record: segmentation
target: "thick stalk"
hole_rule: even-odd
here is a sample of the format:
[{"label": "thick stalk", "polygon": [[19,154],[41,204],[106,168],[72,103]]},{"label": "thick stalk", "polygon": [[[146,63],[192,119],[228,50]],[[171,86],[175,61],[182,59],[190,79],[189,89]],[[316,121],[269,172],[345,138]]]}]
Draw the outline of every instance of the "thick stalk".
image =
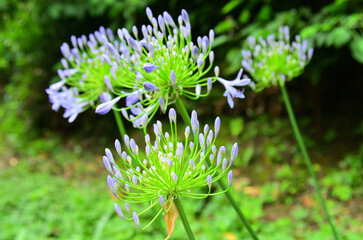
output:
[{"label": "thick stalk", "polygon": [[180,201],[178,196],[173,202],[174,202],[175,206],[177,209],[180,217],[184,226],[186,232],[188,236],[189,240],[193,240],[195,239],[192,231],[186,216]]},{"label": "thick stalk", "polygon": [[338,240],[340,239],[331,218],[325,202],[323,197],[322,197],[320,185],[319,184],[315,173],[312,167],[311,161],[306,149],[305,145],[295,118],[287,92],[285,86],[281,85],[281,90],[282,94],[288,114],[293,130],[295,136],[299,146],[302,154],[304,158],[305,163],[310,174],[313,180],[317,194],[330,226],[335,239]]},{"label": "thick stalk", "polygon": [[[258,238],[248,221],[242,212],[237,203],[229,191],[228,191],[226,192],[225,193],[226,197],[234,209],[238,216],[240,220],[246,228],[253,240],[258,240]],[[185,107],[179,97],[176,102],[176,107],[178,111],[181,115],[185,123],[185,124],[190,125],[191,122],[190,117],[185,108]],[[224,182],[223,182],[221,178],[218,182],[220,186],[223,190],[226,189]],[[208,158],[207,159],[208,168],[211,164]]]},{"label": "thick stalk", "polygon": [[124,138],[124,135],[126,135],[126,131],[121,117],[119,112],[115,110],[113,110],[114,116],[117,123],[117,124],[121,137],[122,142]]},{"label": "thick stalk", "polygon": [[185,107],[184,106],[183,102],[181,100],[179,96],[176,100],[175,104],[177,109],[179,113],[182,117],[185,124],[189,126],[191,125],[191,121],[190,116],[187,111]]},{"label": "thick stalk", "polygon": [[[115,118],[121,136],[121,140],[124,144],[124,135],[126,135],[126,131],[119,111],[117,111],[113,110]],[[157,217],[156,222],[160,232],[162,233],[165,232],[165,229],[162,224],[159,217],[158,219]],[[158,214],[157,213],[153,207],[152,209],[152,214],[154,215]],[[126,151],[130,154],[129,149],[126,147],[125,146]]]}]

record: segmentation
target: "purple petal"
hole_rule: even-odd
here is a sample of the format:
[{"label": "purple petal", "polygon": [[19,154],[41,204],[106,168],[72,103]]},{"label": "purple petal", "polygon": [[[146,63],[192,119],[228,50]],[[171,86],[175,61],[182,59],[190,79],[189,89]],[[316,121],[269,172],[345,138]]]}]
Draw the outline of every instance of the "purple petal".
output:
[{"label": "purple petal", "polygon": [[97,113],[103,115],[109,112],[112,108],[114,104],[118,102],[121,98],[122,97],[118,97],[112,100],[101,104],[97,106],[96,110],[94,111]]},{"label": "purple petal", "polygon": [[152,63],[146,63],[143,65],[143,69],[148,73],[150,73],[159,68],[159,66],[151,64]]}]

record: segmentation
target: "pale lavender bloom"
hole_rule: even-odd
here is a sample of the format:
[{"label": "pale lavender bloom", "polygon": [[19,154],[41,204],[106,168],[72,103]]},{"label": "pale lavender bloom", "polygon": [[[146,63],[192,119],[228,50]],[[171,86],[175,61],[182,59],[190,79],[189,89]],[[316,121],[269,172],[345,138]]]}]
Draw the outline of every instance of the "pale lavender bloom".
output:
[{"label": "pale lavender bloom", "polygon": [[218,135],[220,130],[220,126],[221,122],[219,117],[218,116],[215,120],[214,127],[215,137],[219,136]]},{"label": "pale lavender bloom", "polygon": [[195,110],[193,110],[192,113],[191,120],[191,124],[192,130],[194,135],[196,135],[196,133],[199,128],[199,123],[197,118],[197,114]]},{"label": "pale lavender bloom", "polygon": [[104,165],[108,172],[112,175],[114,174],[112,170],[112,169],[109,159],[105,156],[103,156],[103,161]]},{"label": "pale lavender bloom", "polygon": [[198,83],[195,88],[195,92],[197,97],[199,97],[201,93],[201,87]]},{"label": "pale lavender bloom", "polygon": [[164,207],[165,201],[164,197],[161,195],[159,197],[159,202],[162,207]]},{"label": "pale lavender bloom", "polygon": [[65,82],[66,82],[64,78],[63,80],[57,82],[50,85],[49,88],[51,91],[57,91],[64,86]]},{"label": "pale lavender bloom", "polygon": [[111,95],[107,92],[103,92],[99,97],[101,103],[107,102],[112,100],[112,99]]},{"label": "pale lavender bloom", "polygon": [[146,9],[147,18],[148,17],[151,22],[153,18],[153,15],[151,10],[148,6]]},{"label": "pale lavender bloom", "polygon": [[126,219],[119,205],[115,203],[114,202],[114,207],[115,211],[121,218]]},{"label": "pale lavender bloom", "polygon": [[118,97],[110,101],[106,102],[103,103],[97,106],[95,112],[99,114],[103,115],[109,112],[113,107],[121,98],[122,97]]},{"label": "pale lavender bloom", "polygon": [[193,46],[192,51],[192,55],[194,59],[197,59],[199,54],[199,48],[197,46]]},{"label": "pale lavender bloom", "polygon": [[173,88],[176,88],[176,75],[174,71],[175,70],[171,70],[170,75],[170,77]]},{"label": "pale lavender bloom", "polygon": [[182,14],[182,18],[185,23],[190,23],[189,16],[187,12],[185,11],[187,10],[182,9],[181,16]]},{"label": "pale lavender bloom", "polygon": [[225,170],[227,166],[227,160],[225,157],[222,162],[222,169]]},{"label": "pale lavender bloom", "polygon": [[159,90],[161,89],[153,84],[154,83],[149,82],[145,82],[143,85],[144,89],[147,91],[154,91]]},{"label": "pale lavender bloom", "polygon": [[171,108],[169,111],[169,117],[170,121],[176,123],[176,110],[175,112],[174,108]]},{"label": "pale lavender bloom", "polygon": [[228,102],[231,108],[235,107],[234,106],[233,98],[244,98],[243,90],[241,91],[236,89],[235,87],[238,87],[247,85],[252,81],[249,79],[241,79],[242,74],[243,70],[241,69],[238,74],[236,79],[231,81],[226,80],[222,78],[218,77],[218,81],[224,85],[226,89],[225,93],[223,95],[227,97]]},{"label": "pale lavender bloom", "polygon": [[115,148],[119,156],[123,155],[122,154],[121,149],[121,145],[119,140],[117,139],[116,138],[115,142],[114,146],[115,144]]},{"label": "pale lavender bloom", "polygon": [[123,93],[128,94],[128,97],[127,95],[125,100],[126,102],[126,106],[128,107],[134,105],[140,98],[142,94],[142,89],[140,89],[135,91],[134,91],[130,93],[125,93],[125,92]]},{"label": "pale lavender bloom", "polygon": [[313,48],[310,48],[308,51],[308,59],[309,61],[312,57],[313,53]]},{"label": "pale lavender bloom", "polygon": [[107,183],[109,188],[112,193],[116,198],[118,197],[117,194],[117,186],[113,178],[109,175],[107,177]]},{"label": "pale lavender bloom", "polygon": [[214,37],[215,35],[213,30],[211,29],[209,32],[209,38],[210,44],[211,46],[214,40]]},{"label": "pale lavender bloom", "polygon": [[209,188],[211,188],[212,180],[212,179],[211,175],[208,175],[207,178],[207,183]]},{"label": "pale lavender bloom", "polygon": [[211,78],[209,77],[207,81],[207,91],[209,94],[212,88],[212,85],[213,83]]},{"label": "pale lavender bloom", "polygon": [[140,224],[138,214],[135,212],[133,212],[133,219],[138,228],[140,228]]},{"label": "pale lavender bloom", "polygon": [[165,22],[166,23],[171,26],[171,27],[176,28],[175,22],[174,22],[172,18],[168,12],[164,11],[163,14],[163,15]]},{"label": "pale lavender bloom", "polygon": [[173,179],[175,183],[177,183],[178,179],[177,175],[173,172],[171,173],[172,179]]},{"label": "pale lavender bloom", "polygon": [[113,165],[116,165],[111,151],[109,150],[111,149],[106,148],[105,151],[105,153],[107,157]]},{"label": "pale lavender bloom", "polygon": [[210,50],[209,57],[210,64],[213,64],[214,58],[214,53],[215,52],[211,51]]},{"label": "pale lavender bloom", "polygon": [[188,125],[185,129],[185,138],[188,138],[190,134],[190,128]]},{"label": "pale lavender bloom", "polygon": [[214,69],[215,75],[217,78],[219,75],[219,68],[217,65]]},{"label": "pale lavender bloom", "polygon": [[166,107],[164,99],[161,97],[159,97],[159,104],[161,109],[164,114],[166,110]]},{"label": "pale lavender bloom", "polygon": [[110,78],[109,79],[108,75],[105,75],[104,77],[104,81],[109,90],[112,92],[114,91],[112,86]]},{"label": "pale lavender bloom", "polygon": [[130,204],[126,202],[125,204],[125,208],[127,212],[130,212]]},{"label": "pale lavender bloom", "polygon": [[238,154],[238,147],[237,143],[235,143],[232,148],[230,163],[230,165],[232,165],[236,158]]},{"label": "pale lavender bloom", "polygon": [[132,181],[135,186],[137,183],[137,177],[135,175],[132,177]]},{"label": "pale lavender bloom", "polygon": [[150,73],[159,68],[159,66],[149,63],[145,63],[143,66],[143,69],[148,73]]},{"label": "pale lavender bloom", "polygon": [[63,115],[64,118],[69,118],[68,121],[69,123],[73,122],[78,115],[80,113],[84,111],[84,107],[88,104],[86,101],[82,102],[80,98],[78,96],[78,92],[76,88],[69,88],[69,89],[64,86],[61,89],[61,91],[57,91],[60,89],[56,89],[63,83],[59,83],[61,84],[52,85],[52,89],[51,87],[47,89],[46,90],[46,91],[49,96],[49,100],[52,104],[52,108],[54,111],[58,111],[60,107],[61,107],[65,108],[65,112]]}]

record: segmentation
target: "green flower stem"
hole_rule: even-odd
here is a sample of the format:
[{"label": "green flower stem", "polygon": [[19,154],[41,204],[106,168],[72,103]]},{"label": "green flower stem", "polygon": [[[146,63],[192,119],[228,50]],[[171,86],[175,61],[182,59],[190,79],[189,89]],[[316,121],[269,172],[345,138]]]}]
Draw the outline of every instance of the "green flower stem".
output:
[{"label": "green flower stem", "polygon": [[188,221],[182,206],[180,201],[178,196],[174,201],[173,201],[178,211],[180,217],[184,226],[186,232],[188,236],[189,240],[193,240],[195,239],[193,233],[191,229]]},{"label": "green flower stem", "polygon": [[113,111],[117,124],[121,137],[122,143],[124,140],[124,135],[126,135],[126,131],[119,111],[113,110]]},{"label": "green flower stem", "polygon": [[[122,136],[126,135],[126,131],[119,111],[113,110],[115,118],[121,136],[121,140],[124,144],[124,137]],[[157,218],[155,222],[156,222],[160,232],[163,233],[165,232],[165,229],[162,224],[160,220],[160,218]],[[154,215],[158,214],[157,213],[153,207],[152,210],[152,214]],[[125,148],[129,153],[130,155],[129,149],[130,148]]]},{"label": "green flower stem", "polygon": [[315,173],[312,167],[311,161],[308,154],[304,143],[298,126],[294,115],[288,95],[288,94],[284,85],[281,85],[281,91],[289,117],[293,130],[295,136],[301,151],[304,158],[305,163],[312,178],[316,189],[317,194],[319,198],[327,219],[330,225],[333,234],[335,239],[338,240],[340,239],[338,234],[333,223],[326,205],[321,193],[321,189],[319,184]]},{"label": "green flower stem", "polygon": [[189,126],[191,125],[191,121],[190,116],[187,111],[181,99],[179,98],[181,97],[177,97],[175,104],[178,111],[181,115],[185,124],[187,124]]},{"label": "green flower stem", "polygon": [[[236,212],[239,218],[248,231],[253,240],[258,240],[258,238],[248,221],[240,209],[237,203],[231,194],[230,191],[226,191],[228,192],[225,192],[226,197]],[[178,111],[181,115],[185,123],[190,125],[191,121],[190,117],[186,110],[184,105],[180,99],[181,98],[177,98],[176,105],[176,107]],[[219,179],[218,182],[220,186],[223,190],[227,188],[226,187],[222,179]],[[206,159],[208,165],[212,164],[210,163],[209,159]]]}]

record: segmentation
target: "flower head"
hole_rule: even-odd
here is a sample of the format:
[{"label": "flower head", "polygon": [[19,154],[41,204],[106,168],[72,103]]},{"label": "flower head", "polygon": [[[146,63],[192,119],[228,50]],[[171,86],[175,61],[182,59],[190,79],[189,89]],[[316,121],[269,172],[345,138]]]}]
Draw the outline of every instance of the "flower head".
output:
[{"label": "flower head", "polygon": [[64,57],[61,61],[63,68],[58,70],[58,74],[61,80],[51,85],[46,91],[48,93],[50,102],[53,104],[52,109],[56,111],[61,107],[65,109],[64,117],[69,118],[69,122],[73,122],[79,113],[84,111],[91,106],[94,107],[103,102],[109,102],[107,107],[103,107],[99,113],[103,114],[109,110],[116,101],[112,101],[111,96],[106,99],[101,97],[105,93],[113,92],[112,84],[114,80],[106,76],[110,71],[111,67],[111,62],[115,58],[106,53],[113,50],[108,48],[104,43],[110,41],[114,41],[114,37],[111,30],[100,27],[99,31],[90,34],[88,39],[84,34],[78,38],[74,36],[71,37],[71,46],[64,42],[61,47],[61,51]]},{"label": "flower head", "polygon": [[[113,51],[108,51],[107,59],[112,59],[110,73],[113,77],[112,87],[116,95],[126,98],[126,105],[123,109],[124,117],[133,122],[135,127],[141,127],[139,119],[146,114],[149,122],[160,107],[163,112],[181,95],[194,100],[208,95],[213,84],[217,79],[217,75],[213,77],[205,77],[213,65],[214,55],[212,48],[215,33],[211,29],[208,36],[197,37],[197,43],[192,41],[190,20],[187,12],[183,10],[176,23],[166,11],[161,15],[154,17],[151,10],[147,7],[146,12],[151,24],[142,26],[140,31],[134,26],[131,34],[126,28],[118,29],[118,41],[104,43]],[[234,91],[226,97],[242,97]],[[244,86],[236,84],[232,86]],[[229,84],[222,82],[225,86]]]},{"label": "flower head", "polygon": [[306,40],[302,41],[299,35],[296,36],[294,41],[290,44],[290,39],[289,28],[287,26],[279,28],[279,33],[277,39],[274,34],[270,35],[265,39],[259,37],[256,42],[256,38],[252,36],[248,37],[248,50],[242,50],[242,65],[250,74],[256,82],[255,82],[250,85],[258,91],[260,91],[271,86],[279,84],[282,85],[287,81],[291,80],[302,73],[304,68],[309,62],[313,53],[313,49],[308,47],[308,43]]},{"label": "flower head", "polygon": [[[114,159],[109,149],[106,149],[106,157],[110,161],[104,160],[106,168],[110,175],[107,178],[107,182],[112,193],[123,203],[127,203],[130,209],[125,212],[133,212],[132,216],[126,217],[126,220],[134,221],[140,227],[140,221],[139,217],[153,207],[159,209],[157,215],[168,212],[174,199],[183,196],[197,199],[219,194],[228,190],[228,188],[218,193],[211,193],[211,186],[222,177],[228,179],[230,188],[232,181],[232,174],[230,170],[232,164],[237,155],[238,149],[237,144],[234,144],[230,158],[226,153],[226,148],[222,145],[219,149],[215,146],[216,136],[220,128],[220,120],[218,117],[215,122],[215,132],[206,124],[203,129],[199,129],[199,123],[197,119],[197,114],[194,110],[192,116],[194,119],[192,125],[185,128],[185,139],[179,142],[176,124],[176,117],[174,109],[170,109],[169,112],[170,126],[171,126],[170,132],[164,132],[162,124],[159,120],[153,126],[155,137],[153,142],[145,130],[145,149],[146,159],[142,158],[138,151],[139,147],[134,140],[127,137],[125,150],[121,155],[119,164],[112,161]],[[145,211],[137,212],[134,208],[134,204],[147,204]],[[115,209],[118,215],[125,219],[125,216],[120,207],[115,205]],[[121,150],[117,142],[117,153]],[[110,164],[113,164],[113,175],[111,170]],[[194,130],[192,135],[190,131],[191,127]]]}]

